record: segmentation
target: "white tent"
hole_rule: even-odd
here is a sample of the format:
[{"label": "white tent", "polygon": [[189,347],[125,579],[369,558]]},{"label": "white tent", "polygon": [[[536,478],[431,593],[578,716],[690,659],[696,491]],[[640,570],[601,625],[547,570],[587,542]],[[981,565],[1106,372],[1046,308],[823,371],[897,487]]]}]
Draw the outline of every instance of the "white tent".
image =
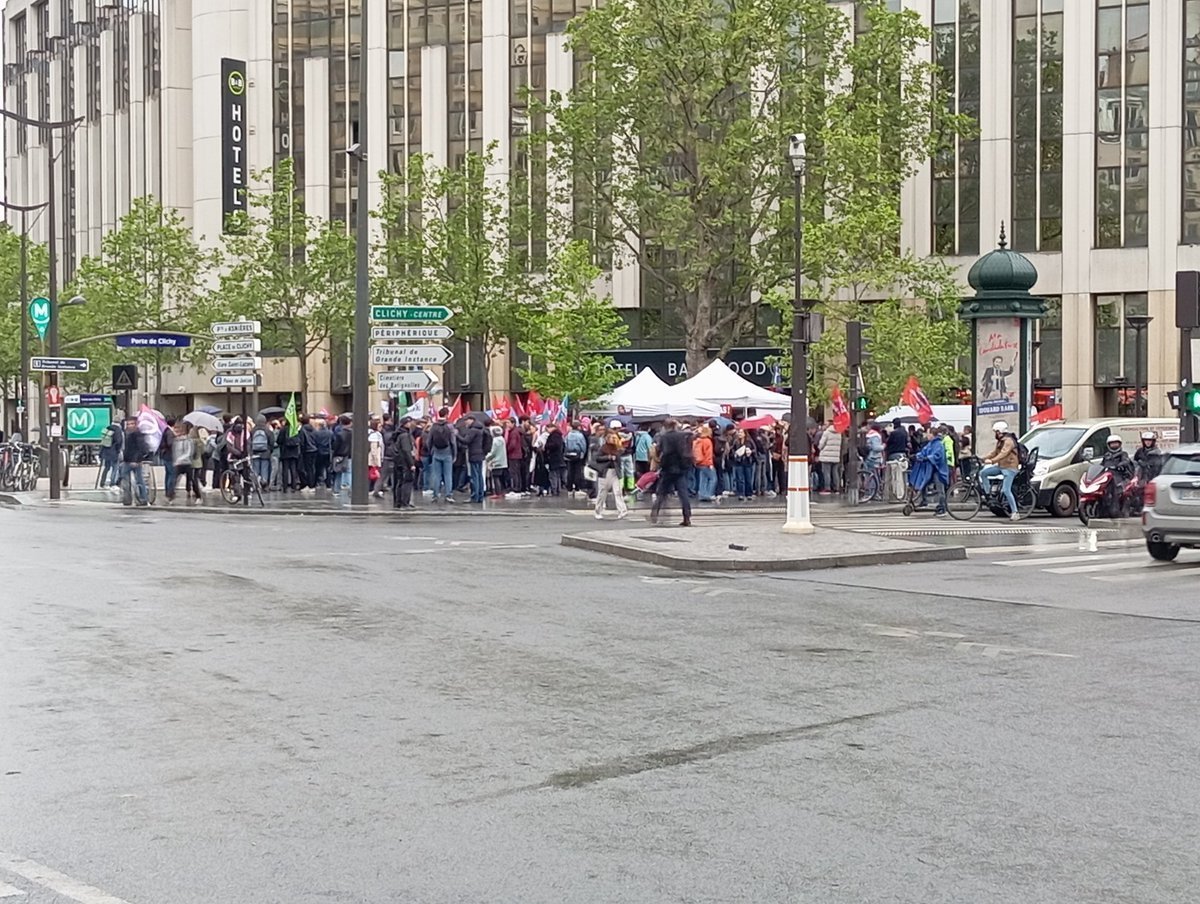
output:
[{"label": "white tent", "polygon": [[719,405],[697,400],[686,392],[680,392],[680,386],[671,386],[662,381],[650,368],[644,368],[634,377],[614,390],[598,402],[598,407],[607,412],[614,412],[619,407],[625,407],[635,418],[644,419],[671,417],[717,417],[722,412]]},{"label": "white tent", "polygon": [[718,359],[714,361],[699,373],[672,388],[703,401],[727,405],[737,408],[754,408],[760,413],[773,413],[790,412],[791,400],[789,396],[759,386],[747,380],[729,368],[725,363]]},{"label": "white tent", "polygon": [[[950,425],[959,430],[971,424],[972,418],[972,405],[932,405],[934,419],[940,423]],[[912,407],[904,405],[898,405],[876,417],[876,422],[887,425],[894,419],[898,418],[905,423],[916,423],[918,419],[917,412]]]}]

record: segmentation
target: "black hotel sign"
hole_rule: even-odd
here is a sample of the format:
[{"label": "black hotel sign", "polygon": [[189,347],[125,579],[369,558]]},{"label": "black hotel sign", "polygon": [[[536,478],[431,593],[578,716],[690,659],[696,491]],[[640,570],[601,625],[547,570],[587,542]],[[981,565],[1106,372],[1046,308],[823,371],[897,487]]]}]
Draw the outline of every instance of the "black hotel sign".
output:
[{"label": "black hotel sign", "polygon": [[223,189],[223,231],[229,231],[229,218],[232,213],[246,211],[246,188],[247,178],[246,151],[246,90],[247,86],[245,61],[223,58],[221,62],[222,90],[222,167]]}]

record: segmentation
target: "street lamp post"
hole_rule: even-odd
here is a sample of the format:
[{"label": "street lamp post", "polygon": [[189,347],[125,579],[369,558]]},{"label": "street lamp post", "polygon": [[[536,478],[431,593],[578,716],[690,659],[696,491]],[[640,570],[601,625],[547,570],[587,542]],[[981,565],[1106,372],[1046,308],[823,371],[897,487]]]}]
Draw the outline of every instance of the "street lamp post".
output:
[{"label": "street lamp post", "polygon": [[1129,314],[1125,319],[1127,324],[1135,330],[1135,372],[1134,376],[1135,394],[1134,417],[1141,417],[1146,416],[1146,404],[1145,395],[1148,388],[1144,384],[1143,380],[1144,358],[1142,350],[1143,335],[1154,318],[1148,315]]},{"label": "street lamp post", "polygon": [[29,304],[28,281],[28,214],[35,211],[40,211],[48,207],[48,202],[36,205],[17,205],[0,200],[0,205],[7,210],[19,212],[21,216],[20,293],[20,376],[21,384],[18,397],[19,413],[19,431],[24,441],[29,442],[29,432],[28,428],[29,410],[28,388],[29,382],[29,357],[28,308]]},{"label": "street lamp post", "polygon": [[[57,161],[51,137],[46,139],[49,143],[47,157],[48,169],[47,178],[48,246],[50,321],[49,325],[50,357],[57,357],[59,353],[57,262],[56,240],[55,167]],[[49,451],[50,500],[57,500],[61,498],[62,463],[60,459],[61,447],[59,436],[51,435]],[[71,129],[81,122],[83,118],[54,122],[33,119],[5,110],[0,110],[0,115],[21,125],[45,130],[49,133]],[[58,376],[55,371],[45,374],[46,386],[56,385]]]},{"label": "street lamp post", "polygon": [[803,210],[803,185],[806,161],[805,135],[799,133],[791,135],[788,153],[794,176],[795,234],[794,288],[791,365],[791,421],[789,430],[788,459],[787,516],[783,530],[796,533],[808,533],[813,531],[810,513],[810,478],[807,389],[807,336],[809,309],[802,292]]},{"label": "street lamp post", "polygon": [[366,506],[369,500],[368,470],[369,366],[369,227],[367,183],[368,179],[367,145],[368,103],[368,13],[365,3],[360,20],[360,62],[358,120],[358,134],[355,142],[347,152],[356,161],[357,199],[356,224],[356,299],[352,373],[353,417],[351,460],[351,505]]}]

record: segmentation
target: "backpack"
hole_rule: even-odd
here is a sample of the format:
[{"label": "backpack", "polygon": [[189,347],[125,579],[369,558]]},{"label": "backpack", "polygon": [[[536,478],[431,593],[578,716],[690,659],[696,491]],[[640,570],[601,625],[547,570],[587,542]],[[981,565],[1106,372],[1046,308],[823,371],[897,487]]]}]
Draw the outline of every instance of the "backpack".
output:
[{"label": "backpack", "polygon": [[430,428],[429,435],[430,445],[432,449],[443,450],[450,448],[451,444],[451,434],[450,429],[446,423],[436,423]]},{"label": "backpack", "polygon": [[265,429],[258,428],[253,431],[251,439],[251,449],[253,453],[265,453],[269,451],[270,445],[269,437]]},{"label": "backpack", "polygon": [[105,430],[99,444],[101,448],[111,448],[114,443],[114,431],[111,426]]},{"label": "backpack", "polygon": [[1030,451],[1026,445],[1020,442],[1016,434],[1009,434],[1014,442],[1019,464],[1023,467],[1029,463],[1030,459]]}]

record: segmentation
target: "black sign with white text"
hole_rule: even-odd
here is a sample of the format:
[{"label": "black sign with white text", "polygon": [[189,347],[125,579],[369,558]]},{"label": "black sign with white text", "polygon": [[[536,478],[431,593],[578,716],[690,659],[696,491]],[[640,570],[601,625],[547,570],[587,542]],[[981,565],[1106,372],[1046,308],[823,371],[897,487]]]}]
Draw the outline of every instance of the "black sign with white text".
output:
[{"label": "black sign with white text", "polygon": [[231,214],[246,211],[246,190],[247,176],[246,153],[246,90],[247,86],[245,61],[223,58],[221,62],[222,88],[222,168],[223,190],[223,231],[229,231],[229,219]]},{"label": "black sign with white text", "polygon": [[[666,383],[673,384],[689,377],[684,349],[641,349],[627,348],[603,352],[612,357],[615,367],[631,378],[643,369],[649,367]],[[751,382],[761,386],[770,387],[778,385],[780,377],[776,369],[768,360],[781,354],[778,348],[732,348],[723,356],[723,360],[732,370]],[[710,356],[715,356],[715,352],[710,352]]]}]

